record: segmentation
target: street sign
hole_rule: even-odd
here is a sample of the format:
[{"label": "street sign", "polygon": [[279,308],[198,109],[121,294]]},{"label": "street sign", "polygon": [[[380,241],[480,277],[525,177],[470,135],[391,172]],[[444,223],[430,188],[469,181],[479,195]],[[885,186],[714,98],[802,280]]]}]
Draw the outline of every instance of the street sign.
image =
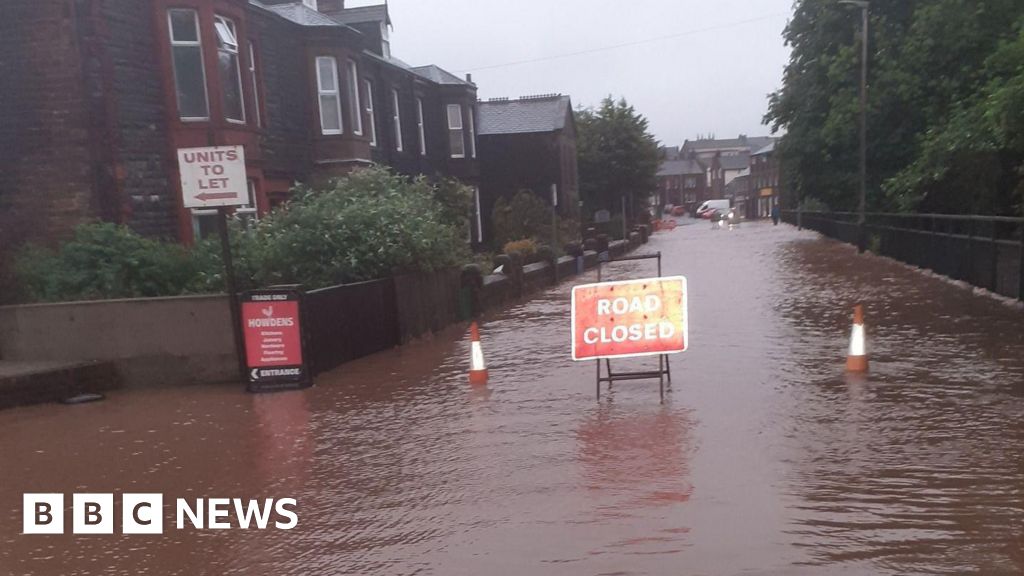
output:
[{"label": "street sign", "polygon": [[688,323],[686,277],[678,276],[584,285],[574,287],[572,294],[572,356],[575,361],[660,355],[684,352],[688,346]]},{"label": "street sign", "polygon": [[178,156],[184,208],[213,208],[231,206],[240,206],[249,204],[249,198],[243,146],[223,146],[219,147],[191,148],[178,149]]},{"label": "street sign", "polygon": [[246,367],[250,391],[267,391],[303,388],[310,385],[310,374],[304,356],[301,322],[302,293],[296,290],[256,290],[242,295],[241,317],[246,353]]}]

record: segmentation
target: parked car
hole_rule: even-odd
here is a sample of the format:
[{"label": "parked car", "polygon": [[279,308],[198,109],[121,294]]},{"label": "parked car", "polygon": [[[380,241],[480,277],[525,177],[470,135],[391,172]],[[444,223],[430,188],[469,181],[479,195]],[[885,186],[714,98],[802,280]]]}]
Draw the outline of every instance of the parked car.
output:
[{"label": "parked car", "polygon": [[703,203],[697,210],[696,214],[698,218],[711,219],[714,211],[717,210],[727,213],[730,209],[730,201],[727,199],[721,199],[719,200],[709,200]]}]

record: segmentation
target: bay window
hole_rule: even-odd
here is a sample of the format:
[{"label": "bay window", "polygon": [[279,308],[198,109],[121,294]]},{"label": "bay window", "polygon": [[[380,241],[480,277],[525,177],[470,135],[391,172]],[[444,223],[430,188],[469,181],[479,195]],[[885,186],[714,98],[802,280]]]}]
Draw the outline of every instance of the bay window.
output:
[{"label": "bay window", "polygon": [[419,147],[421,156],[427,156],[424,120],[423,105],[421,97],[416,99],[417,107],[417,122],[419,142]]},{"label": "bay window", "polygon": [[374,108],[373,84],[368,80],[364,80],[366,99],[366,103],[365,110],[368,118],[369,124],[370,145],[374,147],[377,146],[377,139],[376,122]]},{"label": "bay window", "polygon": [[325,135],[334,135],[341,134],[343,130],[336,58],[327,56],[316,57],[316,63],[321,131]]},{"label": "bay window", "polygon": [[475,128],[474,108],[470,105],[468,118],[469,120],[469,149],[471,158],[476,158]]},{"label": "bay window", "polygon": [[241,72],[239,61],[239,45],[236,28],[233,21],[221,16],[215,16],[214,24],[218,46],[218,64],[222,86],[222,101],[225,118],[229,121],[239,123],[245,123],[245,112]]},{"label": "bay window", "polygon": [[348,105],[353,125],[353,132],[357,135],[362,135],[362,107],[360,101],[358,78],[358,68],[354,61],[348,60],[347,64],[348,80],[347,85]]},{"label": "bay window", "polygon": [[263,125],[259,93],[255,51],[253,43],[251,41],[248,46],[249,66],[249,72],[253,97],[254,107],[254,118],[258,127],[262,127]]},{"label": "bay window", "polygon": [[449,104],[447,107],[447,115],[450,145],[450,153],[452,158],[465,158],[465,144],[463,132],[462,105],[456,104]]},{"label": "bay window", "polygon": [[392,92],[393,116],[393,122],[395,142],[395,150],[401,152],[404,148],[403,143],[401,122],[400,103],[399,93],[397,89],[393,89]]},{"label": "bay window", "polygon": [[198,14],[195,10],[183,9],[173,9],[168,11],[172,62],[175,82],[176,96],[179,118],[184,121],[201,121],[209,119],[209,107]]}]

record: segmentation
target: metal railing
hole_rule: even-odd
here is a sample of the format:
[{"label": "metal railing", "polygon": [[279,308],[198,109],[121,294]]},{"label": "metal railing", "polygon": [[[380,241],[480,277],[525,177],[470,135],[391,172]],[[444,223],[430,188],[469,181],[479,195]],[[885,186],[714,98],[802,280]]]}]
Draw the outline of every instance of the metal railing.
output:
[{"label": "metal railing", "polygon": [[[868,248],[873,252],[987,289],[995,293],[1024,300],[1024,218],[970,215],[876,213],[866,213],[865,232]],[[856,245],[859,237],[858,214],[854,212],[823,212],[786,210],[781,212],[784,222],[814,230],[837,240]]]}]

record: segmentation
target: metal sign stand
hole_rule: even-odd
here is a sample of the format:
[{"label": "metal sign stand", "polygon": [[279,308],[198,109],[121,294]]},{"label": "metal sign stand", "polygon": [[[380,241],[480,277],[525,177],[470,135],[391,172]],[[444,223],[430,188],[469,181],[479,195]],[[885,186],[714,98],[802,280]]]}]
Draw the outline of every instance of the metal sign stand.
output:
[{"label": "metal sign stand", "polygon": [[[602,375],[601,358],[596,360],[597,368],[596,387],[597,397],[600,401],[601,393],[601,382],[608,382],[609,390],[615,381],[621,381],[659,379],[660,400],[664,402],[666,379],[670,390],[672,384],[670,363],[668,354],[662,354],[658,356],[659,366],[657,371],[623,372],[613,372],[609,358],[604,359],[607,376]],[[599,261],[597,271],[597,279],[599,284],[602,280],[602,271],[603,265],[611,263],[657,259],[658,277],[662,278],[661,251],[654,254],[649,254],[623,257],[606,261]]]}]

